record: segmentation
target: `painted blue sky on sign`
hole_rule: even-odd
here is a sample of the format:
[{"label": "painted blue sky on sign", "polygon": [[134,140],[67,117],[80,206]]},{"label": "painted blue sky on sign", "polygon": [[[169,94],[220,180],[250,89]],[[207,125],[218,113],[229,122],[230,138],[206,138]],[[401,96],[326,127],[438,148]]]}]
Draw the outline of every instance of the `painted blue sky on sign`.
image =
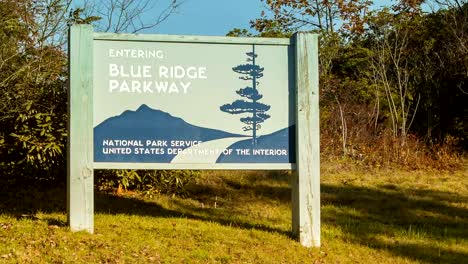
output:
[{"label": "painted blue sky on sign", "polygon": [[[134,111],[144,104],[183,119],[190,124],[207,128],[219,129],[231,133],[247,135],[253,134],[243,130],[244,124],[239,118],[247,118],[250,114],[236,115],[228,114],[220,110],[221,105],[232,103],[241,98],[237,91],[250,85],[247,81],[239,78],[239,74],[232,68],[248,62],[245,54],[252,51],[252,45],[214,44],[207,45],[192,43],[164,43],[112,41],[95,41],[94,51],[95,55],[95,76],[94,91],[95,101],[102,102],[94,112],[94,125],[96,126],[110,117],[117,116],[128,110]],[[264,68],[263,75],[256,87],[263,96],[261,102],[271,106],[267,113],[272,117],[267,119],[257,135],[265,135],[290,126],[293,122],[293,117],[288,114],[293,97],[288,89],[290,76],[288,58],[289,48],[285,46],[258,45],[256,49],[257,63]],[[143,57],[146,51],[161,51],[161,58],[134,58],[131,53],[118,54],[118,52],[127,50],[130,46],[137,56],[141,50]],[[178,76],[177,69],[186,69],[186,73]],[[135,76],[131,76],[132,71]]]}]

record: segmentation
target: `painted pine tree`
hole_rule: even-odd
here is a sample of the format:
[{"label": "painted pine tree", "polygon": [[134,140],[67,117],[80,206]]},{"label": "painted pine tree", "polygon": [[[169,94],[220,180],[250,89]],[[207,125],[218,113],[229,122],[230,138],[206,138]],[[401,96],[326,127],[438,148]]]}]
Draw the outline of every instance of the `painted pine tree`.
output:
[{"label": "painted pine tree", "polygon": [[257,140],[257,131],[261,128],[261,124],[271,116],[265,113],[270,109],[270,106],[259,102],[263,96],[258,91],[259,82],[258,79],[262,78],[264,69],[258,65],[256,63],[257,54],[255,52],[255,45],[253,45],[252,52],[246,53],[248,63],[239,65],[233,68],[233,71],[241,75],[239,79],[250,82],[251,86],[247,86],[236,91],[236,93],[242,97],[246,98],[246,100],[239,99],[230,104],[221,105],[220,110],[232,114],[242,114],[246,113],[250,114],[249,116],[240,118],[240,121],[247,125],[243,127],[243,131],[252,131],[252,144],[256,146]]}]

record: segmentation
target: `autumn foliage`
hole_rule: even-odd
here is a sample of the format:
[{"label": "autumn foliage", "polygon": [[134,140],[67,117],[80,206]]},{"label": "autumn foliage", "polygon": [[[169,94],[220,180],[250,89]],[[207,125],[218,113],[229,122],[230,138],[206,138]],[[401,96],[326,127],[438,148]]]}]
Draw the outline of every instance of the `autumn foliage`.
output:
[{"label": "autumn foliage", "polygon": [[[320,94],[322,145],[322,159],[348,159],[367,166],[403,166],[407,168],[426,168],[451,169],[461,167],[463,153],[467,150],[466,106],[468,91],[468,5],[465,0],[432,1],[433,10],[424,9],[421,0],[407,0],[380,8],[373,6],[370,0],[262,0],[266,7],[259,17],[251,22],[254,33],[246,29],[233,29],[228,35],[235,36],[289,37],[297,30],[314,32],[320,35]],[[0,7],[0,177],[64,181],[65,177],[65,153],[67,124],[67,71],[66,42],[68,25],[72,23],[96,23],[98,27],[112,31],[122,31],[128,24],[129,31],[136,32],[158,24],[167,18],[179,5],[178,0],[164,10],[158,20],[128,22],[117,25],[108,24],[114,19],[101,20],[91,9],[71,9],[71,0],[2,0]],[[100,3],[108,3],[121,15],[146,11],[147,6],[135,1],[128,1],[135,5],[129,9],[118,5],[119,1],[107,0]],[[110,176],[118,186],[134,176],[130,170],[125,177]],[[244,89],[239,92],[240,96],[254,99],[252,92]],[[142,181],[135,181],[142,186],[148,183],[140,177]],[[105,10],[95,5],[94,11]],[[101,15],[117,15],[101,11]],[[128,18],[140,19],[135,15]]]},{"label": "autumn foliage", "polygon": [[[418,0],[402,1],[380,8],[373,6],[371,1],[347,0],[328,1],[280,0],[265,0],[265,9],[258,19],[251,21],[251,27],[259,32],[258,36],[271,37],[288,37],[295,31],[308,31],[320,34],[320,68],[322,159],[348,158],[367,166],[392,166],[399,165],[409,168],[455,168],[461,166],[463,153],[467,148],[466,137],[466,109],[468,74],[468,54],[466,49],[468,41],[468,3],[461,1],[437,1],[429,4],[438,7],[429,12],[423,10],[423,2]],[[237,29],[230,32],[231,35],[242,34],[247,36],[248,32]]]}]

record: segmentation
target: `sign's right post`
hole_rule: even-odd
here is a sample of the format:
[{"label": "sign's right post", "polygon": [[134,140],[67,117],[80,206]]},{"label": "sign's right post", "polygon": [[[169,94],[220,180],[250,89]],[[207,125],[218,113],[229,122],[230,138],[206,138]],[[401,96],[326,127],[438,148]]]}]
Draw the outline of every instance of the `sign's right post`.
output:
[{"label": "sign's right post", "polygon": [[293,177],[292,182],[292,230],[294,235],[298,237],[301,244],[306,247],[320,247],[321,242],[320,237],[320,145],[319,122],[319,89],[318,54],[318,36],[315,34],[300,32],[295,34],[292,42],[295,48],[296,108],[296,172]]}]

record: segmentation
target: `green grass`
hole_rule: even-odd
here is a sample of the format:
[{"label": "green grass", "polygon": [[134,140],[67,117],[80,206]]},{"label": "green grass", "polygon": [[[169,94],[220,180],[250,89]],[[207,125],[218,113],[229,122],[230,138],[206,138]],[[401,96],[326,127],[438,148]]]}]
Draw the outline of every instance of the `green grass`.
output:
[{"label": "green grass", "polygon": [[214,171],[203,172],[195,184],[189,186],[190,195],[184,198],[161,195],[152,198],[140,196],[136,194],[116,195],[100,193],[95,194],[95,235],[82,232],[71,234],[66,225],[65,201],[66,195],[64,188],[44,189],[37,185],[35,191],[26,186],[2,186],[0,209],[0,263],[228,263],[458,263],[468,263],[468,174],[466,170],[453,172],[382,170],[366,171],[341,163],[322,165],[322,247],[318,249],[303,248],[290,235],[291,216],[290,205],[289,172],[248,172]]}]

